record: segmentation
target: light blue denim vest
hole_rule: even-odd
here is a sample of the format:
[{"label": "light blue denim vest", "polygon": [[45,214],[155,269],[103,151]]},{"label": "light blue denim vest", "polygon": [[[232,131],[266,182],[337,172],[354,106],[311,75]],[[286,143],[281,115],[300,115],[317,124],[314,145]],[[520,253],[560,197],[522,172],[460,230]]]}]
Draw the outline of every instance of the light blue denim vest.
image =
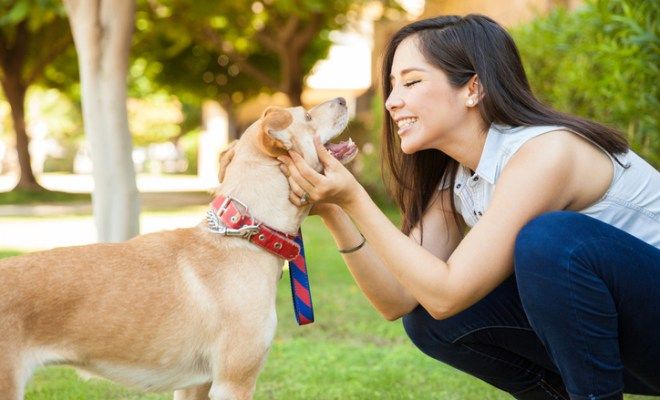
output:
[{"label": "light blue denim vest", "polygon": [[[608,190],[602,198],[587,208],[579,211],[580,212],[619,228],[660,249],[660,173],[631,150],[617,157],[621,164],[630,166],[625,169],[613,159],[614,175]],[[463,217],[468,226],[472,227],[478,222],[490,203],[497,180],[511,157],[529,140],[544,133],[568,129],[559,126],[510,127],[496,124],[492,124],[489,130],[479,163],[473,176],[467,167],[459,166],[454,186],[454,201],[458,210]]]}]

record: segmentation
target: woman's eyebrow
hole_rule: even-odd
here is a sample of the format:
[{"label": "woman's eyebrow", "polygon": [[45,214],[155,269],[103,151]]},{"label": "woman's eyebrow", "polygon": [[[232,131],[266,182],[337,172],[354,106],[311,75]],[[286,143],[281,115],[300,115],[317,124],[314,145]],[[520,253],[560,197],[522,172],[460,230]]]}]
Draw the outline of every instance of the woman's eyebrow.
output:
[{"label": "woman's eyebrow", "polygon": [[[400,71],[399,75],[403,76],[404,75],[410,72],[416,71],[423,72],[428,72],[428,70],[421,67],[409,67],[411,68],[406,68]],[[392,81],[395,77],[392,73],[389,77],[390,81]]]}]

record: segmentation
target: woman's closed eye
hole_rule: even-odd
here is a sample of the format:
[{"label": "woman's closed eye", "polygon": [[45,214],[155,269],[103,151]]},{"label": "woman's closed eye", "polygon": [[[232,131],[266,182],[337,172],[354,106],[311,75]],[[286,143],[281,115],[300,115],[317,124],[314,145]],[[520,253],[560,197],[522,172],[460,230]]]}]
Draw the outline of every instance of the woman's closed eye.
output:
[{"label": "woman's closed eye", "polygon": [[405,85],[402,86],[409,87],[410,87],[422,81],[420,80],[412,80],[414,81],[409,81],[403,84]]}]

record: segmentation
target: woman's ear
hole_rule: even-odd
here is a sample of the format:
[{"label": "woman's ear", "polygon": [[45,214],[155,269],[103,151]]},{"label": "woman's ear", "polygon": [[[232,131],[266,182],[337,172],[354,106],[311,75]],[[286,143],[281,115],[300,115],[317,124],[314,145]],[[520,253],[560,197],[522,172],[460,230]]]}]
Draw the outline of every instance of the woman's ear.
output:
[{"label": "woman's ear", "polygon": [[475,73],[469,80],[466,86],[468,91],[467,94],[466,106],[471,107],[476,105],[483,99],[484,93],[483,88],[480,83],[479,77]]}]

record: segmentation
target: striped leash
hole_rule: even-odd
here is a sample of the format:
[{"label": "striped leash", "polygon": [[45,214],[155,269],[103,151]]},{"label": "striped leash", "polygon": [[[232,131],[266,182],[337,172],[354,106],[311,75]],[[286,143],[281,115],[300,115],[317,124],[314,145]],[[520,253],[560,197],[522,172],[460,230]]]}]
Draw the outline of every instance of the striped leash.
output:
[{"label": "striped leash", "polygon": [[302,232],[300,229],[297,236],[293,239],[300,246],[300,251],[298,255],[289,261],[289,271],[291,283],[293,306],[296,319],[298,325],[305,325],[314,322],[314,315],[309,281],[307,269],[303,241]]}]

